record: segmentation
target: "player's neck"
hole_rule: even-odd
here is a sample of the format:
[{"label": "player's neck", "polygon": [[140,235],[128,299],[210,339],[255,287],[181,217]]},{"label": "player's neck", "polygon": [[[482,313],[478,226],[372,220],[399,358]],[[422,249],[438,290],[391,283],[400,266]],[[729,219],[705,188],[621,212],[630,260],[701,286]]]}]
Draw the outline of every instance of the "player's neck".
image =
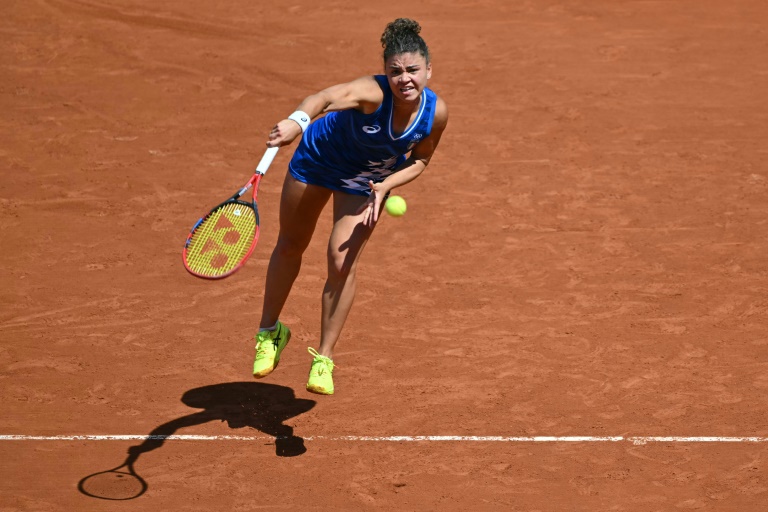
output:
[{"label": "player's neck", "polygon": [[423,95],[419,95],[418,100],[412,101],[408,101],[393,97],[393,109],[397,112],[403,114],[407,113],[411,113],[417,110],[420,106],[422,99]]}]

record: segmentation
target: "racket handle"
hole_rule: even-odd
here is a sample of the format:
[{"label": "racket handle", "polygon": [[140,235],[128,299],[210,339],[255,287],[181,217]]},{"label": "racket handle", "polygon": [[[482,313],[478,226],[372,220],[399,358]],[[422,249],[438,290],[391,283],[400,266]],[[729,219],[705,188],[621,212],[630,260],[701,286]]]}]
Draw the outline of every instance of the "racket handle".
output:
[{"label": "racket handle", "polygon": [[267,149],[264,155],[259,163],[256,168],[256,172],[264,175],[271,164],[276,155],[278,151],[279,147],[272,147]]}]

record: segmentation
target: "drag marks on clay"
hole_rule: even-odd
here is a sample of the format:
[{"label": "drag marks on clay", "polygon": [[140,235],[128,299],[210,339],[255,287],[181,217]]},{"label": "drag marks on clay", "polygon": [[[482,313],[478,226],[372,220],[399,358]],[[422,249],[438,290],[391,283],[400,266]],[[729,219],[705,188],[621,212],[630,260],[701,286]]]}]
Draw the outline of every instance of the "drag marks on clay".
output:
[{"label": "drag marks on clay", "polygon": [[205,36],[229,39],[236,39],[242,32],[229,26],[189,19],[184,19],[178,16],[150,14],[139,11],[135,12],[128,12],[106,5],[95,2],[89,2],[74,0],[43,0],[48,4],[60,10],[88,16],[105,20],[115,21],[131,25],[137,25],[152,28],[157,28],[189,33],[198,36]]},{"label": "drag marks on clay", "polygon": [[55,358],[42,356],[36,359],[27,361],[22,361],[10,364],[5,367],[3,371],[17,375],[20,373],[31,373],[41,369],[50,372],[68,374],[74,374],[84,370],[84,365],[77,358]]},{"label": "drag marks on clay", "polygon": [[56,317],[72,318],[79,316],[79,312],[86,311],[103,306],[110,305],[114,307],[119,307],[122,303],[129,307],[137,303],[137,301],[131,301],[124,303],[116,298],[109,298],[85,302],[78,305],[48,309],[35,313],[10,318],[6,320],[0,321],[0,330],[4,329],[25,328],[43,323],[52,323]]}]

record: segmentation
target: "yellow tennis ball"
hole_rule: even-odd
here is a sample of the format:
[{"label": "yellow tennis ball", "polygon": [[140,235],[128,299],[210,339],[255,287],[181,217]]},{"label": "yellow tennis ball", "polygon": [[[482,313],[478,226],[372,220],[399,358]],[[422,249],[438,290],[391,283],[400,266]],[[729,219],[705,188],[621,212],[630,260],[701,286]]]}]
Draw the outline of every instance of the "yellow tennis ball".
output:
[{"label": "yellow tennis ball", "polygon": [[393,216],[397,217],[401,216],[405,214],[407,208],[405,200],[400,196],[390,196],[387,200],[385,204],[385,208],[388,213]]}]

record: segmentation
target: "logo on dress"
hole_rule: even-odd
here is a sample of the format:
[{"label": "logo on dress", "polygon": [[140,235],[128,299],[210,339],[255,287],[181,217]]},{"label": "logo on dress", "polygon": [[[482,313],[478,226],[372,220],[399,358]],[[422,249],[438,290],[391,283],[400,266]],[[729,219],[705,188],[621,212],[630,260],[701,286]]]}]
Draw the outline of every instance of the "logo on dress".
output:
[{"label": "logo on dress", "polygon": [[365,132],[369,134],[373,134],[378,133],[381,129],[382,128],[378,125],[375,125],[371,126],[363,126],[362,129]]},{"label": "logo on dress", "polygon": [[412,138],[407,148],[408,152],[409,151],[419,142],[422,137],[422,133],[416,133]]}]

